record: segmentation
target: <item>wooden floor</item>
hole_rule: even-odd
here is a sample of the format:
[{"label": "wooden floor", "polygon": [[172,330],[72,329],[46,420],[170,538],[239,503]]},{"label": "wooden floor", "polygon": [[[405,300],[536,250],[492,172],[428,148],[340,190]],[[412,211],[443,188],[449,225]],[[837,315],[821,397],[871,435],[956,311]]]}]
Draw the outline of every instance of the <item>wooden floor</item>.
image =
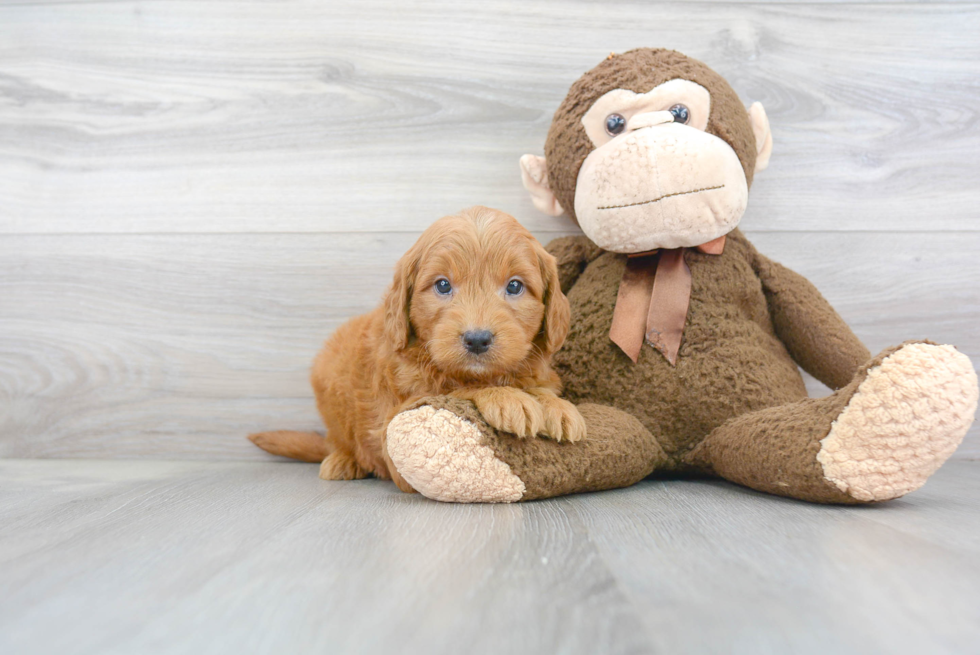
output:
[{"label": "wooden floor", "polygon": [[323,482],[312,464],[239,463],[0,460],[0,653],[29,653],[535,653],[835,653],[976,653],[980,643],[980,462],[951,461],[919,493],[874,507],[827,507],[770,497],[719,482],[703,480],[648,480],[629,489],[518,505],[453,506],[405,495],[383,481]]}]

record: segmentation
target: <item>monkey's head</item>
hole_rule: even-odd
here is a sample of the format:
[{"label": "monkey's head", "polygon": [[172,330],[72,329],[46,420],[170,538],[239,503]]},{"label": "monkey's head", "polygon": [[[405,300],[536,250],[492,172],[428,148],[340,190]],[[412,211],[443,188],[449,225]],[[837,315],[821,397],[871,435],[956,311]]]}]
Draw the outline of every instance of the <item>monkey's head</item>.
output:
[{"label": "monkey's head", "polygon": [[768,121],[761,103],[746,110],[726,80],[702,63],[674,51],[659,49],[639,49],[611,56],[575,82],[553,118],[545,146],[545,158],[527,154],[521,159],[522,177],[537,209],[556,216],[567,211],[592,241],[605,250],[624,253],[700,245],[730,232],[738,223],[747,205],[748,189],[754,173],[767,167],[772,145]]}]

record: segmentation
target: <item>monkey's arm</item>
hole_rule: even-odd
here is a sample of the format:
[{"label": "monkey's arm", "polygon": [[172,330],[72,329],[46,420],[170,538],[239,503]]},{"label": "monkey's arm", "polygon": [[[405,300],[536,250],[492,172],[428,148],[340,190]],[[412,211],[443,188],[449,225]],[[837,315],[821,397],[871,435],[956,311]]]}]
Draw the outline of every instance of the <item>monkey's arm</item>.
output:
[{"label": "monkey's arm", "polygon": [[870,358],[870,353],[828,302],[806,278],[756,252],[754,267],[762,283],[769,310],[777,335],[787,348],[791,356],[802,368],[829,387],[835,390],[847,385],[858,371]]},{"label": "monkey's arm", "polygon": [[562,292],[567,294],[588,264],[599,256],[603,251],[584,235],[579,236],[561,237],[553,240],[546,245],[546,250],[556,258]]}]

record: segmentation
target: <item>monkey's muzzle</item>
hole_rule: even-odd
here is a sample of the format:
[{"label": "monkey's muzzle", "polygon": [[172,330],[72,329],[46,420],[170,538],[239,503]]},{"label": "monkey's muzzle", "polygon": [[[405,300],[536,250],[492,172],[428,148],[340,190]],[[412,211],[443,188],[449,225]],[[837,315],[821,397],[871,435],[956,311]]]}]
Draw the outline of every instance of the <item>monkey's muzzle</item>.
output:
[{"label": "monkey's muzzle", "polygon": [[575,213],[582,231],[600,247],[613,252],[632,253],[662,248],[693,247],[726,234],[737,225],[746,208],[748,188],[742,166],[734,150],[718,137],[685,125],[663,124],[632,131],[597,148],[586,159],[579,172],[575,200]]}]

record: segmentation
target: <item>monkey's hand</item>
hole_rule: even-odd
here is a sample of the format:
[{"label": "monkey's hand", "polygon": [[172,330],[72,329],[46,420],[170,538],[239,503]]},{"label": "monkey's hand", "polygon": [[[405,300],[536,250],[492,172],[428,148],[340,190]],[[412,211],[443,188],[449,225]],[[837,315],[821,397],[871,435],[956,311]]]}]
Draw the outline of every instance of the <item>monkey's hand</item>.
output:
[{"label": "monkey's hand", "polygon": [[542,404],[531,394],[513,387],[488,387],[477,389],[461,389],[451,392],[451,396],[470,400],[474,403],[484,419],[490,426],[500,431],[510,433],[522,438],[537,436],[545,431],[545,418]]}]

